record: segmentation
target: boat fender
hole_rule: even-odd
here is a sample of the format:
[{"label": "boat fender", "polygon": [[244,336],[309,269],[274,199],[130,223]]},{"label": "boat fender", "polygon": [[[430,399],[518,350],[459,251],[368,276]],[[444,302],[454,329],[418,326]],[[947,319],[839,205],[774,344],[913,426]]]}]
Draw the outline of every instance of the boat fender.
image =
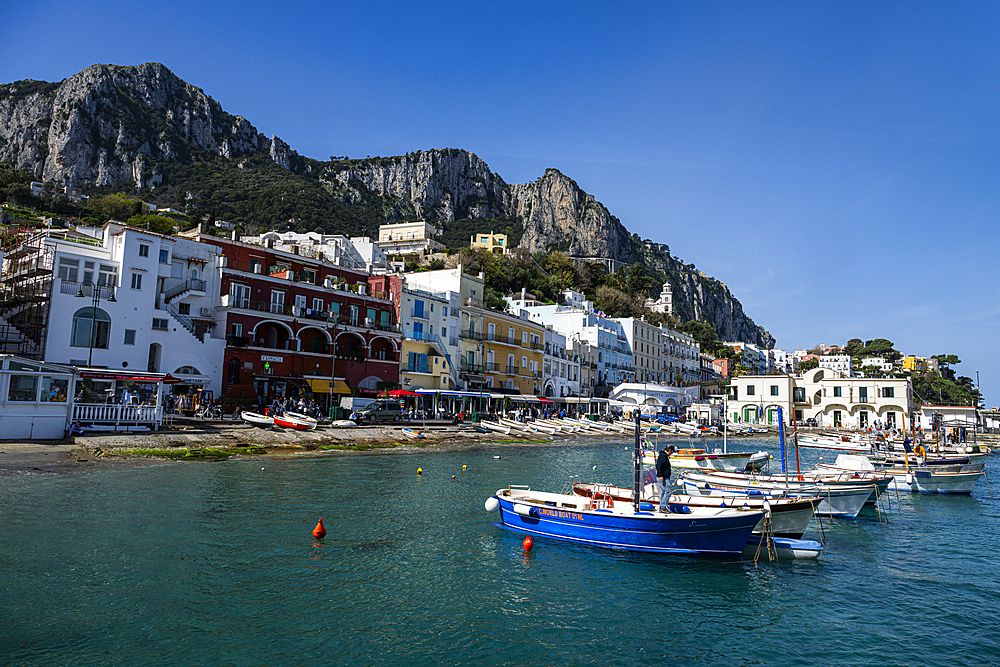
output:
[{"label": "boat fender", "polygon": [[689,514],[691,511],[690,507],[684,505],[672,504],[667,506],[671,513],[684,514]]},{"label": "boat fender", "polygon": [[763,508],[765,512],[766,513],[770,513],[771,509],[771,505],[769,501],[766,499],[764,499],[763,504]]},{"label": "boat fender", "polygon": [[486,511],[491,512],[496,511],[499,507],[499,500],[495,496],[488,498],[485,502],[485,507]]},{"label": "boat fender", "polygon": [[700,485],[700,488],[706,489],[710,489],[711,487],[709,483],[707,482],[705,482]]},{"label": "boat fender", "polygon": [[640,511],[652,511],[656,508],[653,503],[648,503],[642,502],[639,506]]},{"label": "boat fender", "polygon": [[907,485],[912,485],[913,481],[913,477],[912,473],[908,472],[907,472],[905,476],[905,480]]},{"label": "boat fender", "polygon": [[537,516],[538,513],[536,508],[521,504],[515,504],[513,507],[514,512],[519,515],[526,517]]}]

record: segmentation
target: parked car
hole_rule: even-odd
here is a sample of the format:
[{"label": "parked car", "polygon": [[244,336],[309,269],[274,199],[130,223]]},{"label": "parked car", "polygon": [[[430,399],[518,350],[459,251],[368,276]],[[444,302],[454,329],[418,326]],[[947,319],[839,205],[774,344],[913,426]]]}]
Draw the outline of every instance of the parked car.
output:
[{"label": "parked car", "polygon": [[355,420],[359,423],[373,423],[381,421],[401,421],[402,417],[402,412],[398,401],[384,401],[380,400],[372,403],[359,410],[355,413]]},{"label": "parked car", "polygon": [[806,426],[811,427],[815,427],[817,426],[817,422],[815,418],[809,418],[805,420]]}]

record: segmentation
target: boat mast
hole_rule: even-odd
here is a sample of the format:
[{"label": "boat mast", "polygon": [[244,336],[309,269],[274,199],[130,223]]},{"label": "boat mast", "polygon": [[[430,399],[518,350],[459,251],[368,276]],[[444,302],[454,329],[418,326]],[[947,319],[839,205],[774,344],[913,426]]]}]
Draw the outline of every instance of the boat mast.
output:
[{"label": "boat mast", "polygon": [[633,461],[633,499],[634,511],[638,513],[639,509],[641,486],[641,477],[643,462],[643,454],[641,446],[641,412],[636,409],[635,426],[635,437]]}]

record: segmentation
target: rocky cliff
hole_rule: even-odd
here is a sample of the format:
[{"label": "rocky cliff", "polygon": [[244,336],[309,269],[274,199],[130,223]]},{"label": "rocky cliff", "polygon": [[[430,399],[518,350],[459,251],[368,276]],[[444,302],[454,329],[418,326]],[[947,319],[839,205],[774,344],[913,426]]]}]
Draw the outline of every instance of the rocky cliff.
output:
[{"label": "rocky cliff", "polygon": [[251,152],[265,152],[280,164],[288,165],[289,147],[279,139],[262,137],[246,119],[225,113],[219,104],[197,88],[181,80],[160,63],[149,63],[137,66],[94,65],[59,83],[22,81],[0,86],[0,160],[8,159],[40,180],[75,183],[113,184],[130,181],[140,187],[154,186],[163,178],[156,167],[158,162],[187,161],[205,150],[224,157],[235,157]]},{"label": "rocky cliff", "polygon": [[[721,339],[752,341],[770,348],[774,339],[745,315],[726,286],[672,257],[666,246],[639,240],[597,200],[556,169],[548,169],[538,180],[525,184],[508,184],[474,153],[456,149],[429,150],[396,157],[320,162],[300,157],[278,138],[264,138],[245,118],[224,112],[218,103],[156,62],[137,66],[94,65],[59,83],[22,81],[0,86],[0,160],[9,160],[38,179],[62,184],[110,186],[127,183],[148,191],[143,197],[200,216],[218,208],[219,216],[249,224],[270,224],[312,217],[329,233],[354,233],[392,219],[426,219],[447,225],[459,219],[491,218],[512,221],[523,231],[519,246],[533,252],[559,250],[576,257],[609,258],[625,264],[639,264],[672,282],[677,316],[712,321]],[[270,164],[270,174],[259,174],[254,165]],[[288,201],[288,192],[299,192],[299,202]],[[205,162],[214,155],[213,167],[205,171]]]}]

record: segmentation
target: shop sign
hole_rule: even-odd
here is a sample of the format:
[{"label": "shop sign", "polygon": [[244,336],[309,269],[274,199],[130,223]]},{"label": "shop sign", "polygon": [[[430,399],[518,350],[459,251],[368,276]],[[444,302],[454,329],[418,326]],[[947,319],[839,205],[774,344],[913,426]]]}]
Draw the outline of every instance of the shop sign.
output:
[{"label": "shop sign", "polygon": [[282,362],[284,358],[280,356],[268,355],[261,355],[260,360],[266,362]]}]

